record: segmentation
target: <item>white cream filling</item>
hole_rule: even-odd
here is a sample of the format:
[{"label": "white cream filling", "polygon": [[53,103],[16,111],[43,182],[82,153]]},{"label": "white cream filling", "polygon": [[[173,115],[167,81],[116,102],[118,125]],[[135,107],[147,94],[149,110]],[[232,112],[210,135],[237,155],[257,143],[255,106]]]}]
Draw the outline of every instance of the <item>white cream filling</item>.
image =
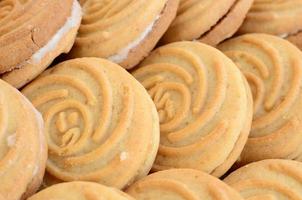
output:
[{"label": "white cream filling", "polygon": [[52,51],[56,48],[58,44],[65,35],[67,33],[73,28],[80,24],[82,16],[82,12],[81,7],[77,0],[74,0],[73,2],[71,15],[67,20],[66,22],[56,33],[48,42],[48,43],[37,51],[31,58],[29,62],[36,63],[40,63],[43,57],[45,57],[46,54]]},{"label": "white cream filling", "polygon": [[157,21],[160,17],[160,16],[161,15],[157,16],[153,22],[148,26],[147,27],[138,38],[131,43],[129,45],[122,49],[116,54],[107,58],[109,60],[116,63],[120,63],[124,61],[127,58],[130,51],[132,49],[139,45],[147,36],[151,31],[152,31],[153,27]]},{"label": "white cream filling", "polygon": [[284,38],[285,38],[290,34],[285,33],[280,35],[279,36],[279,37]]}]

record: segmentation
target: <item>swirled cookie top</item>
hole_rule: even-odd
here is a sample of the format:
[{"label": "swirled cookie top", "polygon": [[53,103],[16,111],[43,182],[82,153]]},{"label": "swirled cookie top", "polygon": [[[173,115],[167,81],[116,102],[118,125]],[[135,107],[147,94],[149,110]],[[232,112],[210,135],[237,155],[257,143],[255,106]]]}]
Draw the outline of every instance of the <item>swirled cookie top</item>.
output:
[{"label": "swirled cookie top", "polygon": [[65,23],[67,19],[71,14],[73,0],[2,0],[0,3],[0,72],[2,73],[24,65],[24,63],[32,57],[32,55],[45,45],[52,37]]},{"label": "swirled cookie top", "polygon": [[45,164],[46,158],[46,144],[43,136],[42,121],[32,105],[27,101],[23,95],[11,86],[0,80],[0,151],[0,177],[1,181],[0,188],[0,194],[6,199],[18,200],[26,192],[26,188],[36,176],[40,173],[41,169]]},{"label": "swirled cookie top", "polygon": [[29,198],[28,200],[37,200],[54,199],[75,200],[73,199],[82,200],[100,200],[98,199],[107,200],[135,200],[123,192],[122,192],[114,188],[107,187],[96,183],[88,182],[69,182],[67,183],[63,183],[54,185],[43,190]]},{"label": "swirled cookie top", "polygon": [[[236,142],[239,138],[246,122],[248,109],[247,91],[242,77],[239,70],[236,67],[227,57],[215,49],[203,44],[196,42],[178,42],[161,47],[153,52],[145,59],[137,70],[133,72],[134,77],[142,83],[149,93],[157,107],[161,124],[161,143],[156,161],[154,167],[155,170],[164,169],[172,167],[181,167],[196,168],[213,174],[218,167],[228,159],[228,157],[237,146]],[[219,172],[218,176],[225,172]]]},{"label": "swirled cookie top", "polygon": [[176,19],[172,23],[170,27],[166,33],[163,37],[163,41],[167,43],[170,42],[186,40],[191,40],[199,38],[208,31],[228,12],[231,7],[235,2],[235,0],[222,0],[218,3],[214,1],[208,0],[180,0],[180,3]]},{"label": "swirled cookie top", "polygon": [[252,163],[239,169],[232,173],[224,179],[226,183],[238,191],[245,199],[250,200],[257,200],[261,199],[270,200],[282,200],[284,199],[297,200],[302,198],[302,164],[299,162],[288,160],[279,160],[265,160]]},{"label": "swirled cookie top", "polygon": [[60,64],[42,74],[37,80],[30,84],[22,91],[32,102],[35,107],[42,113],[45,123],[45,133],[48,140],[49,150],[49,157],[47,167],[48,173],[61,181],[82,180],[89,180],[119,187],[123,187],[135,178],[140,171],[146,170],[145,162],[148,156],[152,159],[152,154],[156,151],[159,134],[156,111],[147,93],[133,77],[120,67],[106,60],[93,58],[82,58],[68,61]]},{"label": "swirled cookie top", "polygon": [[115,56],[139,38],[146,37],[145,33],[147,34],[154,27],[150,27],[160,16],[168,0],[155,1],[135,0],[82,0],[80,2],[83,7],[83,18],[72,54],[76,56],[84,56],[86,55],[98,57],[107,58]]},{"label": "swirled cookie top", "polygon": [[216,200],[220,199],[227,200],[241,200],[242,198],[236,191],[218,179],[211,176],[202,172],[197,170],[187,169],[173,169],[159,172],[152,174],[138,181],[128,188],[126,192],[138,200],[149,199],[160,199],[164,200],[168,199],[187,200]]},{"label": "swirled cookie top", "polygon": [[[301,120],[302,116],[301,112],[302,106],[301,100],[302,96],[301,86],[302,84],[302,54],[295,46],[284,40],[277,37],[263,34],[249,34],[228,41],[220,45],[219,48],[234,61],[247,78],[253,94],[254,102],[254,116],[250,138],[250,142],[247,147],[253,147],[253,156],[258,149],[260,155],[269,158],[276,158],[287,157],[299,159],[301,152],[299,142],[301,140],[299,130],[302,126]],[[264,151],[259,149],[262,148],[270,148],[270,151]],[[279,147],[283,144],[287,144],[287,146]]]},{"label": "swirled cookie top", "polygon": [[253,5],[246,17],[245,21],[239,30],[240,33],[251,33],[255,32],[264,33],[268,33],[277,35],[292,34],[302,30],[302,0],[290,0],[292,1],[284,0],[255,0]]}]

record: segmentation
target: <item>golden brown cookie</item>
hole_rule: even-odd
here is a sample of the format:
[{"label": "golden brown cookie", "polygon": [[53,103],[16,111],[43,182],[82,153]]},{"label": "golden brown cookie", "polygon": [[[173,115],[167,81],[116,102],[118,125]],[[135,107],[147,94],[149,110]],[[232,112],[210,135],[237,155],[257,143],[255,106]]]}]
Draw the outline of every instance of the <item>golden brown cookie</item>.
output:
[{"label": "golden brown cookie", "polygon": [[114,188],[107,187],[100,184],[89,182],[70,182],[66,183],[57,184],[48,188],[43,190],[29,198],[28,200],[57,200],[61,199],[68,200],[134,200],[134,199],[121,191]]},{"label": "golden brown cookie", "polygon": [[282,200],[286,199],[291,200],[298,200],[302,199],[302,163],[290,160],[284,160],[272,159],[270,160],[264,160],[252,163],[245,166],[239,169],[232,173],[224,179],[226,183],[235,189],[241,194],[244,199],[249,200]]},{"label": "golden brown cookie", "polygon": [[216,49],[198,42],[178,42],[166,45],[155,50],[142,63],[138,69],[133,72],[134,77],[142,83],[149,93],[156,105],[159,114],[161,134],[161,142],[157,158],[153,167],[155,171],[173,168],[189,168],[198,169],[217,176],[223,175],[232,165],[237,159],[240,154],[247,139],[249,133],[252,116],[252,98],[245,79],[232,61]]},{"label": "golden brown cookie", "polygon": [[23,95],[13,87],[1,80],[0,81],[0,200],[22,200],[34,193],[39,188],[43,178],[47,156],[47,147],[43,131],[43,121],[41,116]]},{"label": "golden brown cookie", "polygon": [[32,80],[48,67],[49,64],[59,55],[64,52],[67,53],[71,48],[74,42],[76,34],[80,24],[81,18],[81,9],[77,0],[29,0],[25,1],[15,0],[1,0],[0,5],[0,77],[15,87],[20,88]]},{"label": "golden brown cookie", "polygon": [[159,124],[155,106],[145,90],[131,75],[119,66],[104,59],[92,58],[84,58],[66,61],[46,71],[42,75],[25,87],[22,91],[42,114],[45,122],[45,132],[49,146],[49,158],[47,164],[47,175],[45,181],[46,185],[64,181],[83,180],[96,182],[115,187],[122,188],[141,177],[147,175],[155,158],[159,143]]},{"label": "golden brown cookie", "polygon": [[217,200],[221,199],[226,200],[242,200],[242,197],[233,189],[218,179],[207,174],[197,170],[187,169],[172,169],[158,172],[150,175],[138,181],[129,187],[126,192],[138,200],[159,200],[157,199],[166,200],[213,200],[213,199]]},{"label": "golden brown cookie", "polygon": [[246,77],[251,87],[254,100],[254,113],[251,134],[241,156],[240,163],[246,163],[271,158],[280,158],[302,160],[302,137],[301,133],[302,125],[302,55],[301,51],[289,42],[278,37],[264,34],[249,34],[226,41],[218,47],[236,63]]},{"label": "golden brown cookie", "polygon": [[80,2],[83,7],[84,17],[75,44],[70,54],[70,57],[97,57],[106,58],[114,62],[119,64],[123,67],[128,69],[133,67],[140,62],[143,58],[149,54],[175,17],[178,5],[178,0],[163,0],[157,1],[135,0],[81,0]]},{"label": "golden brown cookie", "polygon": [[226,39],[232,36],[238,29],[242,23],[247,13],[253,2],[253,0],[220,0],[218,4],[216,1],[208,0],[180,0],[180,3],[176,19],[172,23],[168,30],[163,37],[161,41],[163,43],[168,43],[177,41],[188,40],[198,40],[204,43],[214,46]]},{"label": "golden brown cookie", "polygon": [[267,33],[277,35],[282,37],[302,31],[302,0],[255,0],[244,22],[239,30],[239,34],[250,33]]}]

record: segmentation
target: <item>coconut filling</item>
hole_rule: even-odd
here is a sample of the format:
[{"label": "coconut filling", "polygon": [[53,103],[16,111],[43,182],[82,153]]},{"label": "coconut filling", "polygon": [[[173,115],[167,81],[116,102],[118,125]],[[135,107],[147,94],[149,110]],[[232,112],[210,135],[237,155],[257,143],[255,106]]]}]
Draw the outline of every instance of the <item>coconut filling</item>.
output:
[{"label": "coconut filling", "polygon": [[33,54],[29,61],[26,62],[31,63],[35,64],[40,63],[43,58],[50,52],[54,50],[65,35],[72,29],[80,24],[82,16],[81,6],[79,4],[77,0],[74,0],[73,2],[71,15],[70,16],[67,20],[66,22],[55,34],[48,42],[48,43]]},{"label": "coconut filling", "polygon": [[127,46],[119,51],[118,53],[114,55],[107,58],[109,60],[116,63],[120,63],[124,61],[128,56],[131,50],[132,49],[139,45],[148,35],[153,29],[154,26],[160,17],[160,15],[158,15],[153,22],[149,25],[147,27],[139,36],[139,37]]}]

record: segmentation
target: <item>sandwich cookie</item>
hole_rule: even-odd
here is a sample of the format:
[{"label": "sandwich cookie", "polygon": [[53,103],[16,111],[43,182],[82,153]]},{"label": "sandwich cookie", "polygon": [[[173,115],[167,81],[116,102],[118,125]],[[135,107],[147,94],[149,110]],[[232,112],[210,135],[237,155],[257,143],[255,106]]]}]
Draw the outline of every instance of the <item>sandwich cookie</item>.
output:
[{"label": "sandwich cookie", "polygon": [[188,40],[197,40],[210,45],[214,46],[226,39],[232,36],[238,29],[242,23],[248,11],[252,4],[253,0],[220,0],[218,4],[216,1],[208,0],[180,0],[179,10],[178,8],[177,16],[161,40],[161,43],[168,43],[177,41]]},{"label": "sandwich cookie", "polygon": [[0,181],[0,200],[23,200],[34,193],[41,185],[45,169],[47,157],[47,146],[43,131],[43,121],[41,116],[24,96],[19,91],[0,79]]},{"label": "sandwich cookie", "polygon": [[138,181],[129,187],[126,192],[138,200],[155,200],[159,199],[164,200],[210,200],[214,199],[233,200],[241,200],[243,199],[240,194],[223,182],[218,179],[200,171],[191,169],[171,169],[154,173]]},{"label": "sandwich cookie", "polygon": [[128,200],[135,200],[129,196],[125,193],[114,188],[107,187],[96,183],[88,182],[69,182],[65,183],[57,184],[41,191],[27,199],[30,200],[50,200],[54,199],[75,200]]},{"label": "sandwich cookie", "polygon": [[265,159],[276,158],[292,159],[302,161],[302,146],[301,148],[302,137],[301,133],[302,125],[302,54],[300,50],[289,42],[285,40],[275,36],[263,34],[248,34],[227,41],[218,46],[225,54],[231,58],[246,77],[250,85],[253,94],[254,102],[254,116],[250,136],[239,161],[242,164]]},{"label": "sandwich cookie", "polygon": [[77,0],[29,0],[25,1],[9,0],[1,0],[0,5],[0,77],[15,87],[20,88],[32,80],[48,67],[49,64],[59,55],[64,52],[67,53],[71,48],[74,42],[76,34],[80,24],[81,18],[81,8]]},{"label": "sandwich cookie", "polygon": [[70,54],[70,57],[99,57],[108,59],[119,64],[123,67],[128,69],[133,67],[140,62],[143,58],[149,54],[175,17],[178,5],[178,0],[163,0],[157,1],[135,0],[81,0],[80,2],[83,7],[84,16],[75,44]]},{"label": "sandwich cookie", "polygon": [[131,75],[119,66],[106,60],[97,58],[81,58],[67,61],[53,67],[25,87],[22,91],[32,102],[35,107],[42,113],[45,123],[45,132],[49,147],[49,158],[47,164],[47,173],[45,177],[45,186],[59,182],[79,180],[97,182],[109,186],[122,188],[141,177],[147,175],[154,161],[159,143],[159,122],[155,106],[145,90]]},{"label": "sandwich cookie", "polygon": [[293,0],[289,1],[279,0],[255,0],[255,1],[246,18],[243,24],[239,30],[239,34],[250,33],[266,33],[276,35],[288,39],[299,47],[301,48],[302,32],[302,0]]},{"label": "sandwich cookie", "polygon": [[155,162],[153,166],[154,171],[162,170],[172,168],[191,168],[201,170],[218,177],[224,174],[238,158],[246,142],[249,133],[252,116],[252,98],[246,81],[234,63],[219,51],[207,45],[197,42],[176,42],[159,48],[152,52],[133,73],[134,77],[141,82],[148,91],[156,106],[159,114],[160,122],[161,135],[159,151]]},{"label": "sandwich cookie", "polygon": [[229,185],[239,192],[244,199],[249,200],[282,200],[286,199],[291,200],[297,200],[302,199],[302,163],[296,161],[288,160],[270,159],[272,160],[264,160],[252,163],[245,166],[235,171],[225,178],[224,181]]}]

